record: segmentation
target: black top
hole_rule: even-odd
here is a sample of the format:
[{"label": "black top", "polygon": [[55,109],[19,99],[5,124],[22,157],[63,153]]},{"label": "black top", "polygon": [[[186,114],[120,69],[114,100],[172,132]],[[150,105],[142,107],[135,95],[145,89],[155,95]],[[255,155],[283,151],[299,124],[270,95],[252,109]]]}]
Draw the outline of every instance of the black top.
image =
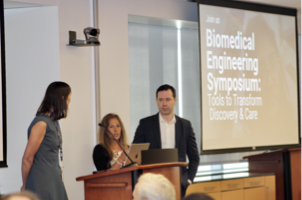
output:
[{"label": "black top", "polygon": [[101,145],[99,144],[95,146],[93,153],[93,160],[95,165],[97,169],[97,171],[104,170],[106,170],[110,168],[111,167],[109,162],[109,156],[107,150]]}]

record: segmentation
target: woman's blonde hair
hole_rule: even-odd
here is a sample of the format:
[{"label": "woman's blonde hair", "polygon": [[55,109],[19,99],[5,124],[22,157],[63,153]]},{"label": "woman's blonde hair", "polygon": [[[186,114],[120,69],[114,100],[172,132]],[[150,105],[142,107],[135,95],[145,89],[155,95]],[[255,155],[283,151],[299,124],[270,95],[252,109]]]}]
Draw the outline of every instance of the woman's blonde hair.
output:
[{"label": "woman's blonde hair", "polygon": [[[107,127],[109,126],[109,124],[110,120],[115,118],[116,119],[118,120],[121,126],[121,135],[119,141],[121,145],[124,149],[127,149],[128,145],[127,140],[127,135],[122,121],[118,115],[113,113],[109,113],[101,120],[101,124]],[[99,144],[103,146],[103,148],[105,148],[108,154],[109,159],[107,165],[113,158],[114,152],[112,146],[112,142],[110,138],[106,132],[107,129],[104,127],[99,127],[98,137],[99,141]]]}]

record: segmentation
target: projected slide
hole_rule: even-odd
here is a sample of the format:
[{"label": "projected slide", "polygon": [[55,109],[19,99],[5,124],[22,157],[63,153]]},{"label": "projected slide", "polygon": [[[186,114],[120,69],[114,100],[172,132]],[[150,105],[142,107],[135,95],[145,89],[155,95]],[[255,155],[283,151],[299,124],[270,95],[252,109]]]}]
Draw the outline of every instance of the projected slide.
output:
[{"label": "projected slide", "polygon": [[299,144],[298,102],[297,75],[297,62],[295,17],[291,16],[258,12],[200,4],[199,9],[201,64],[202,112],[202,150],[271,146],[294,144]]}]

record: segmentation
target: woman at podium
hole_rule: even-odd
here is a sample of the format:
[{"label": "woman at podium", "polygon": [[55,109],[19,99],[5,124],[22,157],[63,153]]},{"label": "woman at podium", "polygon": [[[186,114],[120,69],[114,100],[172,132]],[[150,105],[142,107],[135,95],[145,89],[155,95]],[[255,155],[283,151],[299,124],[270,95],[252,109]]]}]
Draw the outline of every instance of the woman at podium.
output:
[{"label": "woman at podium", "polygon": [[111,169],[112,170],[119,169],[125,165],[126,157],[121,147],[127,150],[129,149],[127,142],[127,135],[123,124],[120,118],[117,114],[110,113],[105,116],[101,121],[99,130],[98,135],[99,144],[95,146],[93,153],[93,160],[96,167],[98,171]]}]

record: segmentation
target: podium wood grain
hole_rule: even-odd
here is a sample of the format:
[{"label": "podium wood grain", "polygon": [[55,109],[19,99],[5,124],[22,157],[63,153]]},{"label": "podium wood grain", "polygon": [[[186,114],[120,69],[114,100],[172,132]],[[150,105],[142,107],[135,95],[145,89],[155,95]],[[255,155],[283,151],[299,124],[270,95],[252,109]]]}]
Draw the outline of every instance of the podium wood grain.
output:
[{"label": "podium wood grain", "polygon": [[165,167],[161,168],[154,168],[146,169],[142,172],[144,173],[148,173],[161,174],[167,178],[171,183],[173,183],[175,189],[176,195],[176,197],[180,197],[181,196],[180,179],[180,172],[179,167]]},{"label": "podium wood grain", "polygon": [[183,162],[181,163],[169,163],[149,165],[130,167],[118,170],[111,171],[107,171],[80,177],[76,178],[77,181],[84,181],[85,196],[85,200],[115,200],[119,199],[128,200],[132,200],[132,192],[135,186],[136,185],[132,185],[132,173],[139,170],[142,174],[147,173],[163,174],[174,186],[176,191],[176,199],[179,200],[181,199],[180,190],[180,167],[187,166],[188,163]]},{"label": "podium wood grain", "polygon": [[126,172],[128,173],[119,174],[107,177],[105,177],[94,179],[89,180],[84,183],[85,191],[85,199],[88,200],[106,199],[110,200],[110,199],[114,200],[121,199],[132,199],[132,189],[131,176],[131,172]]},{"label": "podium wood grain", "polygon": [[[276,178],[276,200],[301,200],[301,148],[295,148],[293,149],[286,149],[278,151],[243,157],[248,160],[249,164],[249,172],[262,173],[274,173]],[[289,174],[285,172],[288,170],[288,166],[290,167]],[[291,190],[287,189],[290,188]]]},{"label": "podium wood grain", "polygon": [[292,199],[295,200],[301,200],[301,148],[297,148],[295,149],[289,149],[290,153],[290,159],[291,165],[290,163],[291,168],[291,172],[292,190]]}]

